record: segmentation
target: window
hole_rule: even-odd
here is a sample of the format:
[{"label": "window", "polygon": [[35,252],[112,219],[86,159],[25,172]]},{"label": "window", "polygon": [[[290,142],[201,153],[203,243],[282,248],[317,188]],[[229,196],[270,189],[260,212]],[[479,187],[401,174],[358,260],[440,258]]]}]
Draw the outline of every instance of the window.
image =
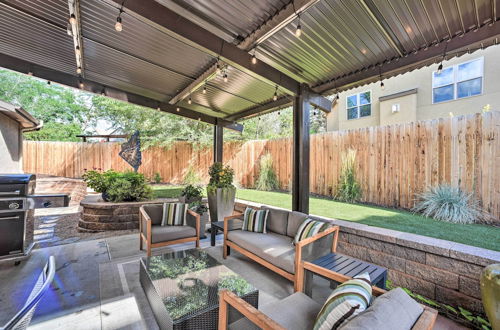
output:
[{"label": "window", "polygon": [[483,58],[481,58],[443,69],[439,75],[437,71],[433,72],[432,87],[433,85],[433,103],[438,103],[446,101],[468,97],[482,94],[483,76]]},{"label": "window", "polygon": [[369,91],[364,92],[353,95],[347,96],[347,120],[354,119],[369,116],[371,115],[371,94],[372,93]]}]

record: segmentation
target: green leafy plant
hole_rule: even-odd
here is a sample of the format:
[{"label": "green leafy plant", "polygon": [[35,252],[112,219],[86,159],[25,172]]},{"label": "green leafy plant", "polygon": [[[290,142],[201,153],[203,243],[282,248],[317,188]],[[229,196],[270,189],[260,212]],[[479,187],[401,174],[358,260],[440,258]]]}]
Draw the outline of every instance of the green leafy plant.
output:
[{"label": "green leafy plant", "polygon": [[[457,322],[467,326],[471,328],[487,330],[491,330],[491,325],[486,319],[479,315],[476,315],[469,311],[459,306],[456,308],[446,304],[438,302],[418,294],[417,294],[406,288],[402,288],[409,296],[421,303],[429,306],[438,310],[439,313]],[[386,287],[390,290],[394,289],[395,287],[390,280],[386,280]]]},{"label": "green leafy plant", "polygon": [[441,184],[430,188],[424,193],[417,195],[419,200],[412,209],[413,212],[422,213],[424,216],[447,222],[467,224],[476,222],[481,220],[486,222],[489,216],[480,209],[479,204],[472,194],[466,192],[457,187],[453,187],[446,184]]},{"label": "green leafy plant", "polygon": [[200,174],[192,164],[190,164],[187,170],[183,180],[183,183],[189,185],[199,184],[201,181],[202,180]]},{"label": "green leafy plant", "polygon": [[195,186],[190,184],[183,189],[181,193],[181,196],[185,196],[187,200],[198,199],[198,198],[201,199],[202,197],[202,188],[199,186]]},{"label": "green leafy plant", "polygon": [[151,188],[147,183],[143,174],[130,171],[124,172],[117,172],[113,170],[102,172],[95,170],[86,171],[83,178],[87,185],[97,192],[102,193],[105,200],[113,202],[136,201],[151,199],[153,195],[153,192]]},{"label": "green leafy plant", "polygon": [[221,162],[217,162],[212,164],[212,165],[209,169],[209,174],[210,178],[209,183],[206,190],[211,190],[219,188],[235,188],[233,184],[234,170],[229,166],[224,166]]},{"label": "green leafy plant", "polygon": [[357,201],[361,196],[361,188],[359,184],[356,179],[356,151],[352,149],[348,149],[347,151],[342,154],[341,159],[342,163],[341,164],[340,176],[336,192],[334,198],[340,201],[352,203]]},{"label": "green leafy plant", "polygon": [[158,184],[162,182],[162,178],[160,173],[158,172],[157,171],[154,175],[153,179],[154,183]]},{"label": "green leafy plant", "polygon": [[195,212],[200,215],[202,215],[208,211],[208,207],[200,201],[196,201],[189,204],[189,209]]},{"label": "green leafy plant", "polygon": [[256,183],[256,189],[261,190],[267,191],[278,190],[279,188],[279,182],[273,166],[273,162],[272,155],[268,153],[261,157],[260,162],[260,167],[259,176]]}]

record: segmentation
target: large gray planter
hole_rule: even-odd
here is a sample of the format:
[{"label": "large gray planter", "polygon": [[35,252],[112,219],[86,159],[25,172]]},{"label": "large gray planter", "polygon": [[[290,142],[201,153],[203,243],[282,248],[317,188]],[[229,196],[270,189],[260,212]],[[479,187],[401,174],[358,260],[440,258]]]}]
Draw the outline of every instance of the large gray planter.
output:
[{"label": "large gray planter", "polygon": [[213,191],[207,189],[208,202],[209,206],[210,218],[212,222],[217,221],[223,221],[224,217],[232,215],[234,209],[236,189],[234,188],[218,188]]}]

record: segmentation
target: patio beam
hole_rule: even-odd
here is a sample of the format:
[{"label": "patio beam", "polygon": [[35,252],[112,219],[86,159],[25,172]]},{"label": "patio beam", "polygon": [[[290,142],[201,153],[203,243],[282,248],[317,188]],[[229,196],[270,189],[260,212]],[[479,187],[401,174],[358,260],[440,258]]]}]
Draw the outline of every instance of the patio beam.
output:
[{"label": "patio beam", "polygon": [[[216,35],[208,31],[157,2],[153,0],[130,0],[123,2],[123,0],[105,0],[114,4],[118,8],[122,6],[125,12],[147,23],[171,36],[215,57],[219,57],[224,62],[256,78],[272,85],[277,85],[288,94],[296,95],[299,90],[300,83],[271,66],[259,60],[255,65],[251,63],[251,55],[234,45],[227,42]],[[124,28],[126,28],[126,22],[124,22]]]},{"label": "patio beam", "polygon": [[307,99],[307,86],[303,84],[299,94],[295,97],[293,107],[293,156],[292,160],[293,164],[292,181],[292,210],[308,214],[309,212],[309,193],[310,189],[309,184],[310,142],[310,104]]},{"label": "patio beam", "polygon": [[[155,109],[159,107],[162,111],[182,116],[188,118],[205,122],[214,125],[219,124],[227,128],[241,132],[244,127],[240,124],[211,116],[182,107],[177,107],[166,102],[163,102],[153,99],[104,85],[87,79],[82,79],[76,76],[42,66],[20,59],[4,54],[0,53],[0,67],[26,74],[31,72],[33,76],[70,87],[80,89],[78,84],[82,81],[84,85],[83,90],[98,94],[108,89],[116,91],[123,95],[126,95],[126,102]],[[179,112],[176,110],[179,108]]]},{"label": "patio beam", "polygon": [[500,24],[495,23],[491,25],[485,25],[479,29],[470,31],[460,36],[456,36],[449,40],[438,43],[438,44],[408,55],[391,61],[387,61],[379,66],[375,64],[368,68],[364,68],[355,72],[347,74],[343,76],[334,78],[327,82],[317,85],[311,89],[315,92],[321,94],[334,89],[341,91],[374,81],[378,80],[380,75],[385,76],[391,76],[400,72],[402,73],[413,67],[417,67],[421,65],[429,64],[433,61],[442,59],[444,53],[450,54],[462,51],[466,51],[482,45],[498,43],[498,38],[500,38]]},{"label": "patio beam", "polygon": [[223,131],[224,127],[217,120],[215,125],[214,126],[214,135],[213,144],[214,142],[213,150],[214,154],[213,158],[214,162],[223,162]]},{"label": "patio beam", "polygon": [[251,116],[266,112],[270,112],[287,106],[292,104],[294,102],[288,98],[290,97],[282,97],[275,101],[272,101],[268,103],[256,106],[229,116],[225,117],[226,120],[232,121],[247,117],[251,117]]}]

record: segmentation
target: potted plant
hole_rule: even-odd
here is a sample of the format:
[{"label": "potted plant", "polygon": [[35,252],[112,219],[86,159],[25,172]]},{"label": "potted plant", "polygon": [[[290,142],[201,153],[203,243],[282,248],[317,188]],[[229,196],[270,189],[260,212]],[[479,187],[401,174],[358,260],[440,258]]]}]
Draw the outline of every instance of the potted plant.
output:
[{"label": "potted plant", "polygon": [[236,189],[233,183],[234,170],[228,166],[224,166],[221,162],[216,162],[210,167],[209,172],[210,179],[207,188],[207,193],[210,215],[211,221],[222,221],[224,217],[232,215],[234,208]]},{"label": "potted plant", "polygon": [[200,215],[200,238],[206,238],[205,233],[206,225],[208,222],[208,207],[203,203],[200,201],[191,202],[188,207],[189,207],[189,209],[195,212]]},{"label": "potted plant", "polygon": [[182,203],[190,203],[203,200],[202,199],[202,188],[199,186],[195,186],[190,184],[185,187],[182,191],[179,200]]}]

